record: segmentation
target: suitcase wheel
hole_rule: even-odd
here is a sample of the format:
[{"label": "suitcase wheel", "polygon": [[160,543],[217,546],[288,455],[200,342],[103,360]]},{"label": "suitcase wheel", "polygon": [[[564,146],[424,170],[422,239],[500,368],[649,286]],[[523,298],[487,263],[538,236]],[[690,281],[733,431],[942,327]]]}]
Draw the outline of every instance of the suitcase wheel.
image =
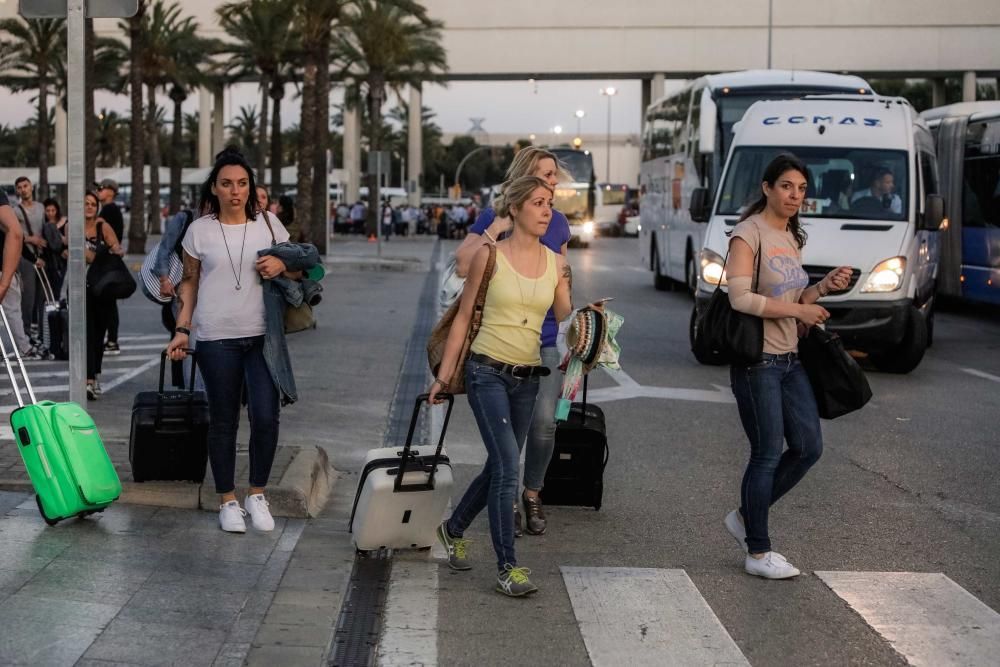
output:
[{"label": "suitcase wheel", "polygon": [[54,520],[49,518],[45,513],[39,496],[36,493],[36,502],[39,511],[43,519],[47,525],[52,526],[56,525],[59,521],[58,519]]}]

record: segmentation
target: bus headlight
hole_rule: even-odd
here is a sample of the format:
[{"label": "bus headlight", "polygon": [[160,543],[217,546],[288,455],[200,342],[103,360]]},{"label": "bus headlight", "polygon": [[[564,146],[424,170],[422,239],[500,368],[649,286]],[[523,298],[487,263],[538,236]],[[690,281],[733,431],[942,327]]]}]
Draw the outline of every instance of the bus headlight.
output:
[{"label": "bus headlight", "polygon": [[906,263],[906,258],[901,256],[884,260],[873,269],[861,291],[865,293],[884,293],[896,290],[902,286]]},{"label": "bus headlight", "polygon": [[592,235],[594,232],[594,221],[587,221],[583,223],[582,229],[584,235]]},{"label": "bus headlight", "polygon": [[718,254],[706,248],[700,252],[701,277],[703,281],[711,285],[719,285],[720,281],[724,287],[727,283],[725,278],[724,265],[724,258]]}]

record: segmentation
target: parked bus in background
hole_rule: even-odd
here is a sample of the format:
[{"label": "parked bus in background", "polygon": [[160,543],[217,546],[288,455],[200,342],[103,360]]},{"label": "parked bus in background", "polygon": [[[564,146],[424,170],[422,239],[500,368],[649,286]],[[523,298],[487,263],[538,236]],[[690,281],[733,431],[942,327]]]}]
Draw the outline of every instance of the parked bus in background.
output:
[{"label": "parked bus in background", "polygon": [[[762,100],[796,99],[806,95],[832,93],[871,94],[870,85],[860,77],[809,71],[755,70],[703,76],[682,89],[651,104],[647,109],[640,174],[640,210],[639,243],[641,263],[654,273],[654,286],[665,291],[675,282],[684,284],[692,295],[696,291],[698,274],[697,257],[703,244],[706,219],[694,220],[690,213],[693,203],[699,211],[707,209],[706,202],[714,201],[719,179],[732,139],[733,127],[753,103]],[[692,192],[703,188],[707,199],[703,202],[691,202]]]},{"label": "parked bus in background", "polygon": [[1000,101],[960,103],[928,110],[921,114],[934,134],[948,224],[942,234],[942,245],[937,290],[940,295],[1000,305]]},{"label": "parked bus in background", "polygon": [[621,230],[619,223],[619,215],[625,207],[628,201],[629,188],[626,184],[598,183],[595,189],[595,197],[594,220],[596,229],[599,234],[606,236],[621,236]]},{"label": "parked bus in background", "polygon": [[564,214],[569,222],[571,233],[570,244],[587,247],[595,235],[595,223],[594,218],[596,199],[596,179],[591,151],[563,147],[549,149],[560,161],[571,177],[571,181],[558,184],[554,196],[553,207]]}]

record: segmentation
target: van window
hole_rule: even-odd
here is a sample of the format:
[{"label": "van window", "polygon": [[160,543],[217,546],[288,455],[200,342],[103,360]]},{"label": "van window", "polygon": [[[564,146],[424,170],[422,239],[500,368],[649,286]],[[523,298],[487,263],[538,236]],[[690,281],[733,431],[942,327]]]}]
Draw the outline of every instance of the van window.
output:
[{"label": "van window", "polygon": [[737,215],[760,196],[764,170],[770,161],[781,152],[791,152],[806,163],[810,173],[810,182],[800,215],[807,217],[817,217],[878,220],[904,220],[907,216],[908,188],[909,179],[907,154],[902,151],[832,147],[736,147],[720,195],[718,213],[722,215]]},{"label": "van window", "polygon": [[919,157],[919,163],[921,174],[923,192],[923,196],[931,194],[940,194],[938,177],[935,158],[929,153],[920,150]]},{"label": "van window", "polygon": [[964,168],[962,227],[993,228],[1000,228],[1000,119],[990,122],[970,123],[967,129]]}]

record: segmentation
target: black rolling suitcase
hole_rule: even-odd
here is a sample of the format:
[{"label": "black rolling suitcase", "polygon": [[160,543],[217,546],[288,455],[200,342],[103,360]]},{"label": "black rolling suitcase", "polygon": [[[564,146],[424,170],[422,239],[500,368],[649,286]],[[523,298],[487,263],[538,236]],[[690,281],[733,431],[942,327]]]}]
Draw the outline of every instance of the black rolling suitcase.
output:
[{"label": "black rolling suitcase", "polygon": [[189,390],[164,390],[164,375],[167,358],[164,350],[161,355],[158,391],[139,392],[133,403],[129,449],[129,455],[134,481],[175,480],[202,482],[206,473],[209,414],[207,398],[204,392],[194,390],[194,380],[196,373],[196,361],[193,350],[188,350],[192,357],[192,375]]},{"label": "black rolling suitcase", "polygon": [[577,505],[601,509],[603,493],[603,474],[608,461],[609,451],[606,434],[604,413],[598,406],[587,403],[587,380],[585,375],[583,390],[583,402],[573,402],[567,420],[559,423],[556,430],[553,454],[547,469],[543,488],[540,495],[544,505]]}]

